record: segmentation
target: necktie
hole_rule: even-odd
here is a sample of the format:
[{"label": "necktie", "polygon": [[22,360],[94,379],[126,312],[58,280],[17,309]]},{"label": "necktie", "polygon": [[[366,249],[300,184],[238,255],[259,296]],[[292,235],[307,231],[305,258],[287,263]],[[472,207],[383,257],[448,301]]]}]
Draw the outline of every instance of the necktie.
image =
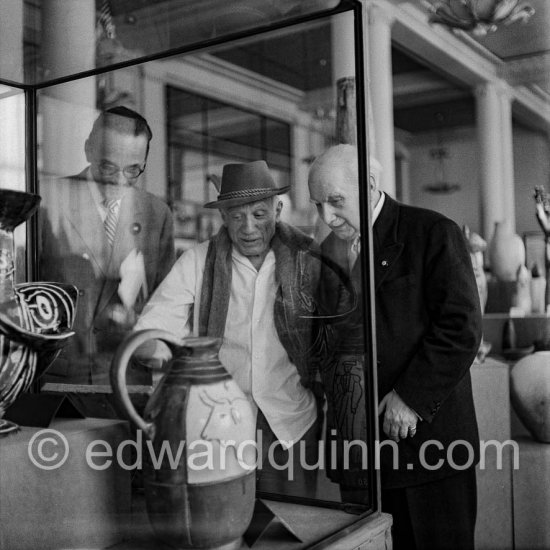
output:
[{"label": "necktie", "polygon": [[116,210],[117,204],[117,200],[111,199],[105,199],[103,203],[107,210],[107,215],[104,221],[104,226],[108,242],[109,242],[110,246],[113,246],[116,231],[117,221],[117,214]]}]

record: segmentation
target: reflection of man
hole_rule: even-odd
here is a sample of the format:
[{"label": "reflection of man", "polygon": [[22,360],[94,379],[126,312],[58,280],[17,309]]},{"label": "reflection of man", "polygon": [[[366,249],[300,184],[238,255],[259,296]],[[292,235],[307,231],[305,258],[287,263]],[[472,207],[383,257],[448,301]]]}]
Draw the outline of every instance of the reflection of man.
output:
[{"label": "reflection of man", "polygon": [[[378,190],[376,170],[371,170],[370,184],[373,213],[373,231],[378,370],[379,415],[384,435],[396,442],[398,464],[393,467],[391,445],[384,446],[381,457],[382,509],[394,515],[394,544],[396,548],[472,548],[476,513],[476,485],[474,464],[478,455],[479,444],[469,369],[478,349],[481,333],[480,306],[471,264],[461,231],[452,221],[437,213],[400,204]],[[356,149],[348,144],[327,149],[312,165],[309,178],[310,193],[321,217],[333,231],[322,244],[324,253],[336,259],[342,266],[351,265],[352,271],[360,268],[355,260],[360,228],[357,158]],[[446,451],[455,441],[459,441],[452,454],[455,465],[471,464],[460,471],[446,460]],[[420,448],[430,440],[434,443],[424,446],[424,457]]]},{"label": "reflection of man", "polygon": [[[124,107],[115,107],[104,112],[98,117],[85,144],[86,157],[90,165],[78,175],[54,181],[42,181],[40,191],[42,195],[40,279],[71,282],[79,288],[79,298],[74,328],[77,334],[50,370],[49,381],[107,385],[110,360],[117,345],[132,326],[145,301],[171,268],[174,260],[173,225],[168,207],[156,197],[135,187],[140,174],[144,171],[152,134],[147,122],[137,113]],[[130,383],[142,382],[142,373],[133,373],[136,379],[129,378]]]},{"label": "reflection of man", "polygon": [[[308,252],[312,240],[290,226],[279,221],[282,204],[276,195],[287,192],[288,187],[277,188],[264,160],[245,164],[224,165],[219,198],[205,207],[220,209],[224,226],[213,238],[184,253],[145,307],[135,329],[162,328],[182,338],[190,334],[223,337],[219,359],[258,409],[257,426],[262,432],[262,449],[265,457],[272,442],[277,464],[286,464],[293,457],[299,467],[298,441],[304,441],[308,465],[316,462],[310,457],[317,449],[319,426],[316,399],[311,389],[312,383],[308,365],[309,355],[310,322],[299,315],[311,312],[310,279],[312,275],[311,259]],[[307,472],[294,484],[280,483],[288,472],[271,469],[264,459],[259,489],[275,491],[284,490],[302,491],[315,488],[315,472]]]}]

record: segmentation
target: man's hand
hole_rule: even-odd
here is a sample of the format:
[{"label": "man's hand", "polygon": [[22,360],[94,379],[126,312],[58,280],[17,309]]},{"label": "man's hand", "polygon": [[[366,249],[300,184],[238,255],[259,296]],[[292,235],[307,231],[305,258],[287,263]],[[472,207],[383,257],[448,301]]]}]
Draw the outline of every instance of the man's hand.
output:
[{"label": "man's hand", "polygon": [[384,413],[383,426],[383,431],[389,438],[397,442],[409,436],[414,437],[417,423],[420,419],[413,409],[407,406],[405,403],[393,389],[392,391],[385,395],[378,407],[378,416]]}]

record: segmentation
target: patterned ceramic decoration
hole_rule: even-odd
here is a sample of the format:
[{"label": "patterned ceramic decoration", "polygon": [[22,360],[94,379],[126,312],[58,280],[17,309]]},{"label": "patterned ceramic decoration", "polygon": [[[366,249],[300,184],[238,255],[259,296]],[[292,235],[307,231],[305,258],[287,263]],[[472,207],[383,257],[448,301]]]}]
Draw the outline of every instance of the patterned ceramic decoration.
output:
[{"label": "patterned ceramic decoration", "polygon": [[41,197],[32,194],[2,189],[0,193],[0,435],[16,430],[18,426],[2,418],[5,412],[21,393],[28,390],[33,380],[44,373],[73,333],[71,329],[74,318],[77,295],[77,289],[72,285],[43,282],[26,283],[18,285],[13,284],[15,277],[13,245],[13,229],[27,219],[38,207]]}]

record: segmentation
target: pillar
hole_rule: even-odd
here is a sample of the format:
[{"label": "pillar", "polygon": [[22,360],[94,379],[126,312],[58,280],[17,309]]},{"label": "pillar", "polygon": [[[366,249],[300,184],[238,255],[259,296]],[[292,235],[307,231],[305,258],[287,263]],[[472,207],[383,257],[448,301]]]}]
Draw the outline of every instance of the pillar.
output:
[{"label": "pillar", "polygon": [[332,51],[332,64],[333,78],[336,83],[340,78],[355,77],[355,57],[354,34],[354,16],[352,11],[337,15],[332,18],[331,25]]},{"label": "pillar", "polygon": [[292,141],[294,149],[292,159],[292,172],[294,180],[292,184],[291,190],[294,208],[299,212],[307,212],[310,206],[309,197],[309,192],[307,184],[308,180],[309,166],[308,160],[311,154],[309,143],[310,143],[309,135],[312,130],[305,125],[306,121],[292,125]]},{"label": "pillar", "polygon": [[147,168],[140,179],[139,185],[148,191],[155,194],[164,200],[168,200],[167,175],[167,162],[168,150],[166,124],[165,82],[149,65],[145,65],[139,72],[143,91],[142,104],[135,107],[147,120],[151,128],[153,136],[147,162]]},{"label": "pillar", "polygon": [[[23,91],[6,86],[0,85],[0,123],[2,130],[0,134],[0,187],[25,191],[25,99]],[[24,78],[23,39],[23,0],[14,0],[10,4],[10,8],[4,10],[0,19],[0,52],[5,52],[0,57],[0,77],[4,79],[22,83]]]},{"label": "pillar", "polygon": [[368,29],[367,27],[369,70],[369,87],[372,109],[374,128],[374,153],[383,167],[380,188],[395,198],[395,169],[394,136],[393,105],[393,90],[391,52],[391,28],[394,17],[386,10],[377,4],[369,4],[368,9]]},{"label": "pillar", "polygon": [[[38,97],[39,111],[43,119],[42,145],[43,155],[43,169],[46,175],[57,176],[73,174],[83,169],[86,165],[84,150],[84,144],[96,115],[95,107],[96,89],[95,76],[47,88]],[[87,0],[50,0],[42,3],[42,63],[45,80],[73,74],[95,67],[95,3]]]},{"label": "pillar", "polygon": [[512,98],[510,90],[507,86],[502,86],[499,91],[501,111],[501,131],[502,163],[502,175],[504,191],[503,194],[503,205],[504,217],[510,229],[514,232],[516,231],[516,215],[515,192],[514,162],[513,153],[513,135]]},{"label": "pillar", "polygon": [[336,118],[335,139],[336,143],[347,143],[357,145],[357,139],[355,63],[354,18],[353,12],[346,12],[333,17],[331,25],[333,91],[335,95],[336,109]]},{"label": "pillar", "polygon": [[505,189],[503,181],[503,147],[501,141],[501,120],[502,112],[498,86],[494,83],[485,83],[475,89],[478,139],[480,155],[481,195],[482,217],[483,237],[488,241],[492,236],[495,222],[503,222],[506,218],[504,197]]},{"label": "pillar", "polygon": [[23,47],[24,13],[23,10],[23,0],[10,0],[9,7],[4,7],[0,21],[0,51],[4,55],[0,55],[0,78],[22,83],[24,78]]}]

